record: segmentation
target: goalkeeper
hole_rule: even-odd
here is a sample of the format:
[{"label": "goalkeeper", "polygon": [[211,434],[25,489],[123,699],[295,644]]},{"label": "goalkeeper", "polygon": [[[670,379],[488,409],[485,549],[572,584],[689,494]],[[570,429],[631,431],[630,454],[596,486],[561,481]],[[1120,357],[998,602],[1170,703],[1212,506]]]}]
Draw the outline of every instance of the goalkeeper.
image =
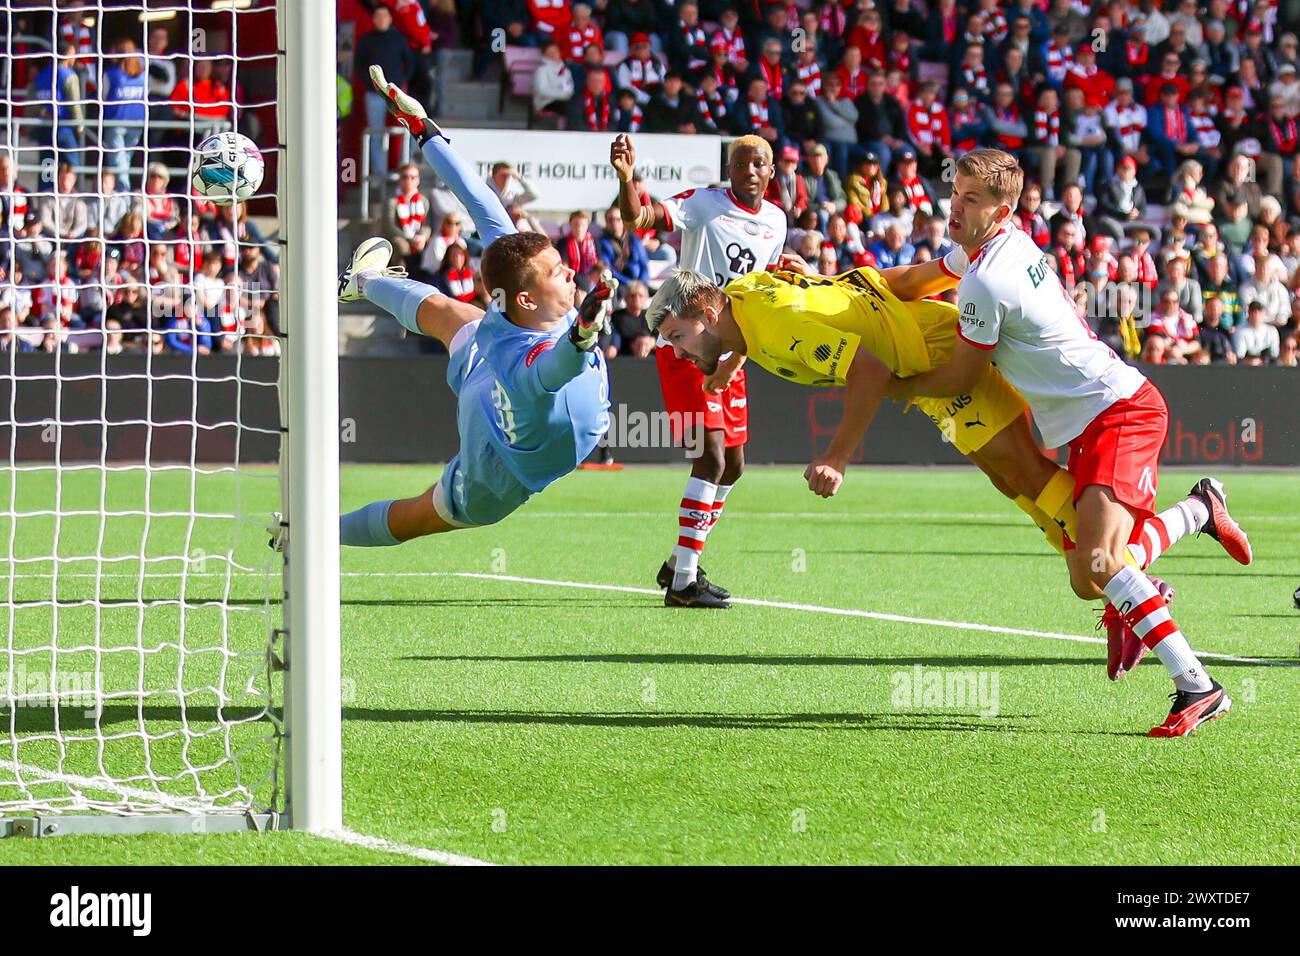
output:
[{"label": "goalkeeper", "polygon": [[517,233],[500,201],[453,150],[419,103],[385,80],[379,67],[371,67],[371,79],[400,123],[416,136],[429,163],[469,210],[486,245],[480,268],[494,304],[486,311],[441,295],[434,287],[405,278],[405,270],[389,267],[393,247],[380,237],[362,242],[339,280],[340,301],[366,299],[391,313],[405,329],[441,339],[450,354],[447,381],[458,397],[459,452],[429,491],[407,499],[376,501],[341,517],[341,544],[355,546],[390,546],[421,536],[498,522],[552,482],[572,471],[588,456],[608,427],[608,378],[596,337],[605,329],[616,284],[607,273],[575,311],[575,277],[543,234]]}]

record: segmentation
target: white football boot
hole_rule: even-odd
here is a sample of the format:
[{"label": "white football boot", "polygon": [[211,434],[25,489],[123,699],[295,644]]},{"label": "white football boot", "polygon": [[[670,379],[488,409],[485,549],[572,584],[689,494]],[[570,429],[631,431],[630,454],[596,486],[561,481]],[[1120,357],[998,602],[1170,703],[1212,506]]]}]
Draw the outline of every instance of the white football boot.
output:
[{"label": "white football boot", "polygon": [[359,277],[364,274],[394,278],[404,278],[408,275],[405,267],[389,265],[394,250],[389,240],[380,237],[375,237],[362,241],[354,252],[350,264],[339,277],[338,292],[338,301],[343,302],[357,301],[363,298],[358,282]]}]

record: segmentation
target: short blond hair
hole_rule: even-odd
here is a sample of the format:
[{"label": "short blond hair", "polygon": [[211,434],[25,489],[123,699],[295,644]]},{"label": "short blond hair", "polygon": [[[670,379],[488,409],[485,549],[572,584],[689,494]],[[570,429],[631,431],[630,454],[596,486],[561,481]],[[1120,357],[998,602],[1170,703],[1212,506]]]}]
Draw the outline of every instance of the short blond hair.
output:
[{"label": "short blond hair", "polygon": [[769,164],[774,163],[774,154],[770,142],[757,135],[749,134],[737,138],[728,146],[727,159],[729,165],[734,155],[740,149],[750,148],[759,150],[765,157]]},{"label": "short blond hair", "polygon": [[996,199],[1007,202],[1013,210],[1017,207],[1024,184],[1024,173],[1015,157],[1004,151],[992,148],[979,148],[963,154],[957,161],[956,169],[958,173],[974,178],[989,189]]}]

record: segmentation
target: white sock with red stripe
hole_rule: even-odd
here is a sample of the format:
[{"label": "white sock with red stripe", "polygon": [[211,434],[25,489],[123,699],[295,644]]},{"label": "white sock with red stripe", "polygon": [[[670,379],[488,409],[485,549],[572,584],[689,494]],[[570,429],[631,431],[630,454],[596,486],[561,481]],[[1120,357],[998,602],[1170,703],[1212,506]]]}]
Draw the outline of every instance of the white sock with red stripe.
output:
[{"label": "white sock with red stripe", "polygon": [[1158,558],[1175,543],[1187,535],[1200,530],[1210,518],[1209,509],[1201,498],[1189,496],[1168,509],[1145,521],[1139,541],[1129,545],[1129,550],[1141,569],[1145,570]]},{"label": "white sock with red stripe", "polygon": [[719,490],[719,486],[693,476],[688,479],[679,510],[679,536],[670,561],[673,568],[672,590],[680,590],[696,579],[700,555],[714,520],[714,503]]},{"label": "white sock with red stripe", "polygon": [[717,523],[722,513],[726,498],[734,487],[734,484],[718,485],[712,508],[712,519],[710,527],[710,532]]},{"label": "white sock with red stripe", "polygon": [[1163,597],[1145,574],[1135,568],[1126,566],[1113,577],[1103,590],[1110,601],[1124,616],[1126,622],[1143,642],[1157,654],[1166,667],[1179,690],[1199,692],[1211,689],[1212,684],[1201,663],[1173,620]]}]

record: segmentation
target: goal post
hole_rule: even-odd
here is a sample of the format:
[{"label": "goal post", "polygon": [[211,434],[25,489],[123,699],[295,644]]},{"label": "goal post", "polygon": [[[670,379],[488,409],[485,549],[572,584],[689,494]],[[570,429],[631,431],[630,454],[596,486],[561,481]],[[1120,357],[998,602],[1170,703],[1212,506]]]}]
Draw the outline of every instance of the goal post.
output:
[{"label": "goal post", "polygon": [[[0,12],[0,310],[0,564],[8,580],[0,585],[0,837],[294,829],[321,832],[342,829],[342,720],[338,529],[337,188],[334,0],[47,0]],[[245,209],[206,209],[191,193],[188,168],[196,145],[209,134],[226,128],[251,136],[267,158],[267,181]],[[105,70],[139,59],[151,85],[142,112],[123,120]],[[215,276],[204,274],[215,251],[223,263]],[[120,174],[112,193],[105,171]]]},{"label": "goal post", "polygon": [[281,111],[288,162],[280,175],[286,258],[284,293],[288,346],[281,387],[287,409],[287,477],[281,481],[287,492],[287,527],[285,617],[288,640],[288,809],[293,828],[316,831],[342,828],[341,678],[339,566],[339,461],[337,301],[333,277],[337,254],[337,197],[339,170],[335,131],[335,18],[333,0],[280,0],[284,45]]}]

